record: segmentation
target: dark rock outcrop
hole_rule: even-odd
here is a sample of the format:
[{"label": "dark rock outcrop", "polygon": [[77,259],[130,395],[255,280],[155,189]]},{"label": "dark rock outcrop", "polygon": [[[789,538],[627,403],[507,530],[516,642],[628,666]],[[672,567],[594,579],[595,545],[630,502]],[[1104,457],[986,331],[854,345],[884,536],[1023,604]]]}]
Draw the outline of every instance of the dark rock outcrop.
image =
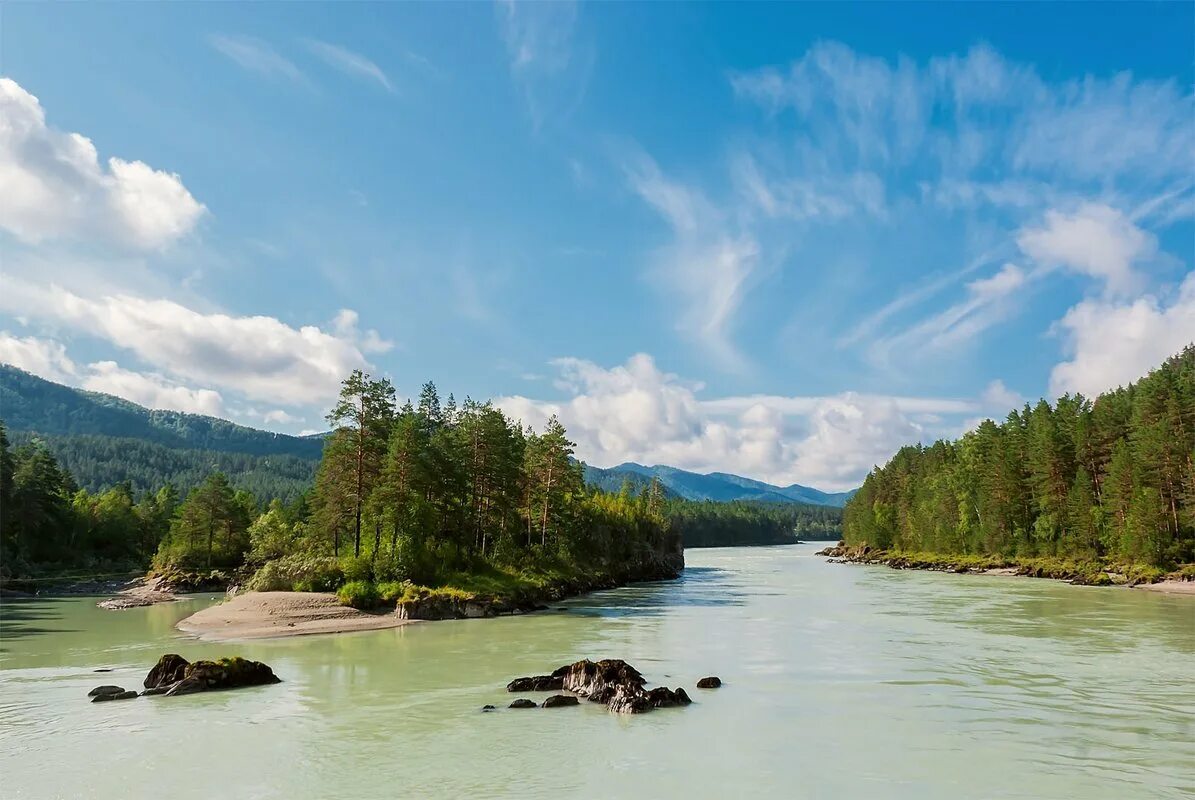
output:
[{"label": "dark rock outcrop", "polygon": [[[507,686],[510,691],[528,690],[528,687],[552,685],[558,680],[560,687],[592,702],[601,703],[617,713],[642,713],[659,708],[689,705],[692,701],[683,688],[671,689],[665,687],[645,688],[645,679],[637,669],[621,659],[604,659],[596,662],[587,659],[557,668],[551,675],[517,679]],[[566,695],[556,695],[544,701],[543,708],[577,704],[577,697]],[[532,707],[531,701],[515,701],[511,707]]]},{"label": "dark rock outcrop", "polygon": [[122,700],[136,698],[139,694],[135,691],[130,691],[122,690],[115,693],[99,694],[92,697],[92,702],[102,702],[118,700]]},{"label": "dark rock outcrop", "polygon": [[715,676],[709,676],[699,680],[696,685],[698,689],[712,689],[721,687],[722,683],[719,677]]},{"label": "dark rock outcrop", "polygon": [[152,689],[175,684],[183,678],[189,662],[178,654],[168,654],[161,657],[145,678],[143,684],[146,689]]},{"label": "dark rock outcrop", "polygon": [[510,682],[506,687],[508,692],[549,691],[559,691],[564,688],[562,676],[554,675],[535,676],[518,678]]},{"label": "dark rock outcrop", "polygon": [[482,712],[488,712],[496,710],[495,706],[491,704],[487,704],[482,707]]},{"label": "dark rock outcrop", "polygon": [[123,687],[112,685],[102,685],[94,688],[88,693],[88,697],[95,697],[105,695],[118,694],[125,691]]},{"label": "dark rock outcrop", "polygon": [[147,695],[163,694],[167,696],[175,696],[199,692],[280,683],[268,665],[238,657],[226,658],[215,661],[203,660],[191,663],[175,653],[163,656],[147,676],[144,682]]},{"label": "dark rock outcrop", "polygon": [[509,708],[514,709],[523,709],[536,708],[537,704],[532,700],[525,698],[519,698],[510,703]]},{"label": "dark rock outcrop", "polygon": [[586,659],[559,669],[552,675],[562,674],[563,689],[571,691],[597,702],[608,702],[608,698],[616,687],[629,686],[641,687],[646,681],[639,671],[621,659],[606,659],[596,662]]}]

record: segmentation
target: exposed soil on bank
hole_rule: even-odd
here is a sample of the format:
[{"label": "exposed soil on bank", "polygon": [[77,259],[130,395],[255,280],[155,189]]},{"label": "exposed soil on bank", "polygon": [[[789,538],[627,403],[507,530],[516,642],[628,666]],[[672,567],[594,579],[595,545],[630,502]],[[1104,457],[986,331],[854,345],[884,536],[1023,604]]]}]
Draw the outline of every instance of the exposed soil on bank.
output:
[{"label": "exposed soil on bank", "polygon": [[180,630],[203,639],[219,641],[268,638],[384,629],[402,626],[413,621],[401,618],[396,612],[368,613],[341,605],[335,594],[300,592],[248,592],[228,601],[202,610],[180,621],[176,627]]}]

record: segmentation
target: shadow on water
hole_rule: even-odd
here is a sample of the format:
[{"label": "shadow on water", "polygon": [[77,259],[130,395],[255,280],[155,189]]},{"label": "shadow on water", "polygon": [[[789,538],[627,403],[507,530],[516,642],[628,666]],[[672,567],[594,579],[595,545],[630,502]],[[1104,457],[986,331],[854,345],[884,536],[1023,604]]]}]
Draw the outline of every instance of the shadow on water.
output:
[{"label": "shadow on water", "polygon": [[643,583],[603,591],[572,601],[566,608],[576,615],[609,617],[630,614],[649,616],[662,614],[678,607],[728,607],[745,605],[748,594],[731,581],[732,572],[721,567],[685,567],[680,577],[674,580]]},{"label": "shadow on water", "polygon": [[63,602],[62,598],[5,599],[0,605],[0,641],[8,640],[44,634],[74,632],[66,629],[41,626],[36,623],[62,619],[62,614],[58,605]]}]

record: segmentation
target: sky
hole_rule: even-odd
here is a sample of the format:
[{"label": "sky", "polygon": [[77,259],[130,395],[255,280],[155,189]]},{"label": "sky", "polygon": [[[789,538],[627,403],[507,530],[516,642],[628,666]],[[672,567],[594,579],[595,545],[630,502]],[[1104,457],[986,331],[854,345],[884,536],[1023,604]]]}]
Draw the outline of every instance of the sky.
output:
[{"label": "sky", "polygon": [[357,367],[391,380],[402,398],[432,379],[444,395],[488,399],[532,426],[559,414],[584,460],[602,467],[630,460],[838,490],[851,488],[904,444],[955,436],[1022,403],[1075,391],[1089,396],[1133,381],[1195,338],[1195,4],[860,4],[272,3],[44,4],[0,2],[0,360],[57,381],[163,408],[201,413],[290,434],[321,430],[342,378]]}]

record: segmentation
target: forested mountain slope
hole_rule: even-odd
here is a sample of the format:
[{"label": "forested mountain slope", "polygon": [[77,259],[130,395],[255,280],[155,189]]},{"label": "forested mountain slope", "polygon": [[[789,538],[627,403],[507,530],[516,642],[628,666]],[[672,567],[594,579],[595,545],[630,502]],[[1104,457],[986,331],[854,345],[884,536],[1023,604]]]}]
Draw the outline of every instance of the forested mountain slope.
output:
[{"label": "forested mountain slope", "polygon": [[882,549],[1031,558],[1045,556],[1170,567],[1195,559],[1195,345],[1189,347],[1134,384],[1090,399],[1073,395],[1012,411],[1002,424],[986,421],[957,441],[903,447],[885,467],[874,470],[844,510],[844,534],[849,545],[866,543]]},{"label": "forested mountain slope", "polygon": [[586,467],[586,478],[589,483],[609,491],[617,491],[625,479],[631,481],[632,486],[646,485],[654,478],[659,478],[668,495],[690,500],[727,502],[741,500],[784,503],[800,503],[842,507],[854,492],[828,493],[796,484],[782,487],[727,473],[700,474],[663,465],[645,466],[632,462],[627,462],[614,467],[605,469]]},{"label": "forested mountain slope", "polygon": [[254,429],[213,417],[163,410],[151,410],[110,395],[86,391],[57,384],[8,365],[0,365],[0,413],[10,432],[31,431],[46,435],[65,436],[80,434],[137,439],[169,447],[241,453],[251,455],[287,455],[314,460],[320,457],[323,445],[321,439],[292,436]]}]

